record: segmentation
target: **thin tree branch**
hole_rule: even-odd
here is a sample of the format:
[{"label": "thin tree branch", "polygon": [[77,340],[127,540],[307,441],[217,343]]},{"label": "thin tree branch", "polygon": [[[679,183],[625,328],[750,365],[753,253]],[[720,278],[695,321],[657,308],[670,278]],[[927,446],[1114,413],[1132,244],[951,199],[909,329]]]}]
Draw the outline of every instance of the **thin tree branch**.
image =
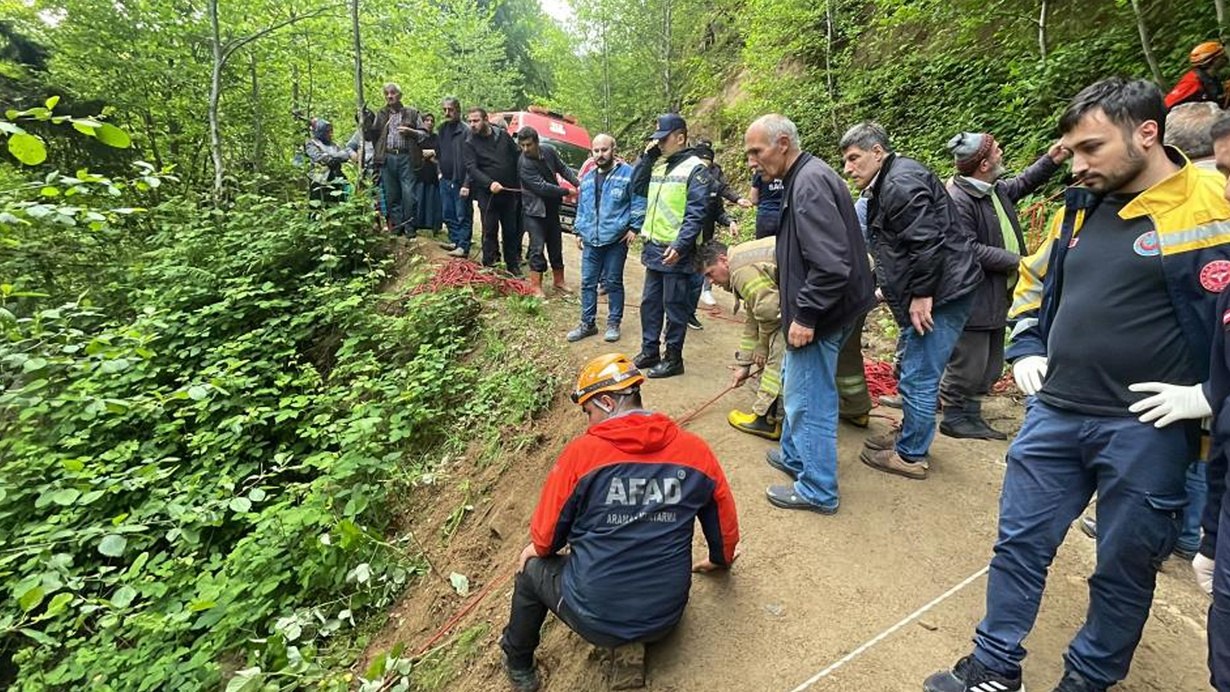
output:
[{"label": "thin tree branch", "polygon": [[343,3],[335,3],[321,7],[304,15],[294,15],[284,20],[280,21],[241,39],[233,39],[224,46],[222,52],[222,60],[224,64],[236,50],[270,33],[303,20],[320,16],[331,10],[343,7]]}]

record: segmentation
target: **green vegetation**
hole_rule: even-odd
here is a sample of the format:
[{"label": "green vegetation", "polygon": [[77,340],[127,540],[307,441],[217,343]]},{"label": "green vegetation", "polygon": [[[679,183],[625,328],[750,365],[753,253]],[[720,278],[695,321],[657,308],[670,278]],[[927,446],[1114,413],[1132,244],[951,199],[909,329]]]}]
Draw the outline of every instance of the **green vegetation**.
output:
[{"label": "green vegetation", "polygon": [[[353,130],[356,44],[349,10],[356,6],[366,97],[378,108],[380,83],[400,82],[407,102],[434,112],[445,93],[498,110],[540,102],[577,115],[591,131],[613,131],[630,152],[655,113],[680,108],[697,132],[724,143],[728,174],[737,182],[747,175],[736,153],[744,125],[760,112],[781,111],[798,121],[808,147],[833,162],[839,134],[856,119],[879,118],[903,150],[948,171],[942,144],[958,129],[991,129],[1017,167],[1044,149],[1066,97],[1109,73],[1179,77],[1190,45],[1218,34],[1214,2],[947,1],[573,0],[574,18],[563,27],[549,21],[534,0],[415,0],[399,3],[178,2],[174,0],[0,0],[0,451],[0,685],[19,689],[176,690],[437,689],[473,657],[486,631],[471,629],[423,659],[394,648],[359,681],[348,670],[389,605],[429,569],[415,542],[400,538],[397,513],[420,487],[438,481],[441,459],[465,459],[455,481],[488,463],[505,464],[540,440],[528,422],[552,401],[561,363],[543,356],[545,316],[538,301],[462,291],[415,294],[416,258],[395,262],[390,241],[372,228],[366,196],[326,210],[308,207],[299,153],[308,115],[329,118],[343,142]],[[467,485],[440,533],[447,542],[478,502]],[[1144,26],[1159,69],[1149,66],[1139,30]]]}]

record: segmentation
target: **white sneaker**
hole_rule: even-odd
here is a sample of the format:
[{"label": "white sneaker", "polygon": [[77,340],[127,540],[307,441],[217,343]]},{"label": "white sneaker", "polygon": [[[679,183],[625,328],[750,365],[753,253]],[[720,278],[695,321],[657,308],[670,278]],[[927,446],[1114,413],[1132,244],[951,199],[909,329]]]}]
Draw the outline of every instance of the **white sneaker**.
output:
[{"label": "white sneaker", "polygon": [[717,301],[713,295],[711,290],[706,290],[701,293],[700,299],[701,303],[707,306],[712,307],[717,305]]},{"label": "white sneaker", "polygon": [[463,249],[459,247],[454,248],[446,254],[453,257],[467,257],[468,253]]}]

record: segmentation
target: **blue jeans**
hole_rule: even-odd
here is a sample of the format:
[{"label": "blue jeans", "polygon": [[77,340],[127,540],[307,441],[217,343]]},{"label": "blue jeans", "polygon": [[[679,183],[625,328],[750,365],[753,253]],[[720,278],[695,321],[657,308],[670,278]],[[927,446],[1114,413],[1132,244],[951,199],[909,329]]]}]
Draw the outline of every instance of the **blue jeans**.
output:
[{"label": "blue jeans", "polygon": [[1066,667],[1101,685],[1110,686],[1125,678],[1150,610],[1158,565],[1174,548],[1185,504],[1184,477],[1189,460],[1197,453],[1198,425],[1177,423],[1159,430],[1132,417],[1089,416],[1052,407],[1031,397],[1021,431],[1009,448],[1000,501],[999,532],[989,570],[985,617],[976,630],[974,655],[989,668],[1009,675],[1017,674],[1026,652],[1022,644],[1035,622],[1050,565],[1072,522],[1079,516],[1096,490],[1097,556],[1095,571],[1089,579],[1090,603],[1083,625],[1064,655]]},{"label": "blue jeans", "polygon": [[447,179],[440,179],[440,195],[444,222],[447,228],[449,241],[468,253],[472,244],[473,224],[472,218],[473,208],[470,198],[460,198],[460,183]]},{"label": "blue jeans", "polygon": [[389,220],[394,233],[400,233],[412,237],[416,235],[414,225],[416,206],[416,171],[409,156],[404,154],[387,154],[380,169],[381,183],[387,203]]},{"label": "blue jeans", "polygon": [[612,244],[601,246],[584,245],[581,266],[581,323],[592,325],[597,321],[597,287],[600,281],[606,288],[608,300],[608,312],[607,325],[620,326],[624,309],[624,299],[623,274],[628,251],[628,244],[620,240]]},{"label": "blue jeans", "polygon": [[852,328],[848,326],[824,337],[818,337],[810,344],[799,349],[787,348],[783,358],[781,379],[784,416],[781,440],[782,460],[796,474],[795,493],[809,502],[834,510],[839,504],[837,477],[837,433],[839,410],[839,397],[836,380],[838,354],[845,339],[851,336]]},{"label": "blue jeans", "polygon": [[972,293],[933,310],[933,329],[925,335],[919,335],[911,326],[901,327],[905,330],[905,347],[901,359],[901,372],[898,388],[903,400],[903,420],[901,433],[896,446],[897,452],[908,461],[917,461],[926,457],[936,429],[935,416],[940,382],[954,347],[962,333],[972,307]]},{"label": "blue jeans", "polygon": [[1208,463],[1200,461],[1189,464],[1185,476],[1185,485],[1188,501],[1188,505],[1184,514],[1181,532],[1177,540],[1176,548],[1195,553],[1199,548],[1201,543],[1201,523],[1208,493],[1207,476]]},{"label": "blue jeans", "polygon": [[651,354],[658,353],[664,317],[668,320],[666,332],[666,350],[682,353],[687,330],[687,322],[691,314],[689,299],[689,291],[694,274],[689,272],[663,272],[646,267],[641,305],[642,353]]}]

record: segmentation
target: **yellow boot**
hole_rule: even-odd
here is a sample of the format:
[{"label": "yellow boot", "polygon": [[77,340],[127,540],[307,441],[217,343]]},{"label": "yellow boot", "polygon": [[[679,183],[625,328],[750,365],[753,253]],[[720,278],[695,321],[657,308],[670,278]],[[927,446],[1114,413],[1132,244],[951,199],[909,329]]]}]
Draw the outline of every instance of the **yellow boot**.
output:
[{"label": "yellow boot", "polygon": [[753,413],[747,413],[737,410],[733,410],[728,415],[727,420],[731,426],[743,432],[770,440],[779,440],[781,436],[781,421],[770,422],[766,417]]}]

